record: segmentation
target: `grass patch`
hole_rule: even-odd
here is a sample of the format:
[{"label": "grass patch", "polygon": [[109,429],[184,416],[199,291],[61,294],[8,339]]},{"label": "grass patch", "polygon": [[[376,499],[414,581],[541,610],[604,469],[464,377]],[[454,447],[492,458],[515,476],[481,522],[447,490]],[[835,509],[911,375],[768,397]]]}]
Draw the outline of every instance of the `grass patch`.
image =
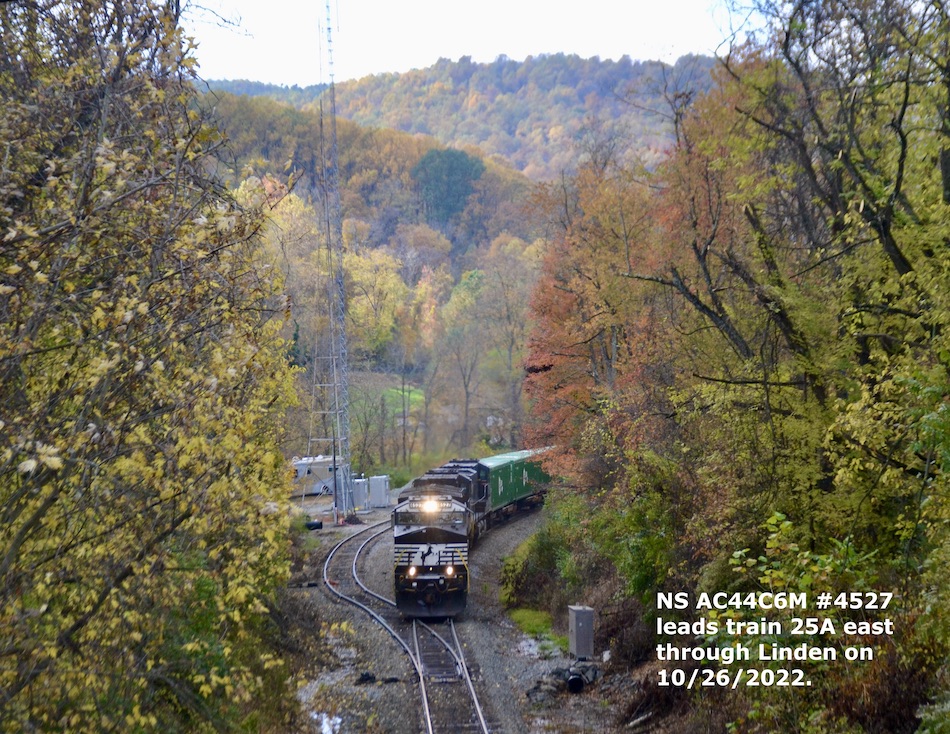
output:
[{"label": "grass patch", "polygon": [[538,640],[539,651],[542,656],[559,653],[566,654],[570,646],[567,636],[557,635],[552,632],[552,618],[550,614],[543,611],[525,608],[513,609],[509,614],[511,618],[524,633]]},{"label": "grass patch", "polygon": [[517,626],[526,634],[536,637],[540,637],[551,633],[552,619],[550,614],[544,611],[520,608],[510,611],[510,616]]},{"label": "grass patch", "polygon": [[293,541],[298,548],[305,553],[312,553],[318,550],[322,544],[318,533],[314,533],[306,527],[306,523],[310,520],[309,516],[302,513],[291,516],[290,527],[290,534]]},{"label": "grass patch", "polygon": [[405,391],[399,387],[394,387],[386,389],[383,394],[386,402],[387,410],[393,413],[401,413],[405,404],[410,412],[420,409],[424,406],[425,394],[423,390],[411,386],[406,386]]}]

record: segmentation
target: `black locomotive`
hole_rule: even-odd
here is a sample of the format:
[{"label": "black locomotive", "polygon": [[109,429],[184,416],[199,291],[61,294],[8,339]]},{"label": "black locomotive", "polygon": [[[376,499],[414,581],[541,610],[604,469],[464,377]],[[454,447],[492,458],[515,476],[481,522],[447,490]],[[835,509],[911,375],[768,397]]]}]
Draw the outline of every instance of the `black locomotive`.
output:
[{"label": "black locomotive", "polygon": [[421,476],[400,492],[392,517],[394,537],[394,575],[395,597],[398,608],[408,617],[444,617],[458,615],[466,606],[469,581],[468,554],[471,543],[501,515],[526,505],[539,501],[547,480],[537,460],[538,451],[520,451],[479,459],[454,460]]}]

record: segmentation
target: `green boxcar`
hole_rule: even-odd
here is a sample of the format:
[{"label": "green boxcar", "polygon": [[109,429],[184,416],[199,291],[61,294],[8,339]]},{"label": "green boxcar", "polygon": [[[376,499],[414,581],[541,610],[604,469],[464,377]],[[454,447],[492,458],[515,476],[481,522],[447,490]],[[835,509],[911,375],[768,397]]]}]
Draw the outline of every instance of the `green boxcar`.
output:
[{"label": "green boxcar", "polygon": [[541,451],[538,450],[528,450],[501,454],[479,460],[479,478],[489,482],[490,496],[488,511],[494,511],[537,493],[548,480],[539,463],[530,459]]}]

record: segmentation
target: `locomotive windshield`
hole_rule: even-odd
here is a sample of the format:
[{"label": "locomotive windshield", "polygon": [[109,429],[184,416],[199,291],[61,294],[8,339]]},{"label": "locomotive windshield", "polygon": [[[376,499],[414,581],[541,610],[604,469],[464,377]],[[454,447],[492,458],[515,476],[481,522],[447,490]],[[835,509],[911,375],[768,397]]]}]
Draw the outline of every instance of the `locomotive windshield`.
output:
[{"label": "locomotive windshield", "polygon": [[463,525],[465,520],[465,516],[463,512],[443,512],[434,514],[418,511],[397,511],[395,514],[395,524],[403,526],[429,526],[452,527],[459,527]]}]

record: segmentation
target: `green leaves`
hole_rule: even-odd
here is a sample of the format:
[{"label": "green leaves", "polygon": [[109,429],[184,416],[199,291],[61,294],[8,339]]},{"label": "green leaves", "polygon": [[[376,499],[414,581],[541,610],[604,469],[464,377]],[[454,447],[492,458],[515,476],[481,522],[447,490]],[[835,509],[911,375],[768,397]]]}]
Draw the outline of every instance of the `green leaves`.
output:
[{"label": "green leaves", "polygon": [[470,156],[462,150],[433,148],[426,153],[413,168],[411,172],[412,178],[420,188],[430,221],[440,224],[445,224],[461,213],[474,189],[474,184],[485,171],[485,166],[480,159]]}]

